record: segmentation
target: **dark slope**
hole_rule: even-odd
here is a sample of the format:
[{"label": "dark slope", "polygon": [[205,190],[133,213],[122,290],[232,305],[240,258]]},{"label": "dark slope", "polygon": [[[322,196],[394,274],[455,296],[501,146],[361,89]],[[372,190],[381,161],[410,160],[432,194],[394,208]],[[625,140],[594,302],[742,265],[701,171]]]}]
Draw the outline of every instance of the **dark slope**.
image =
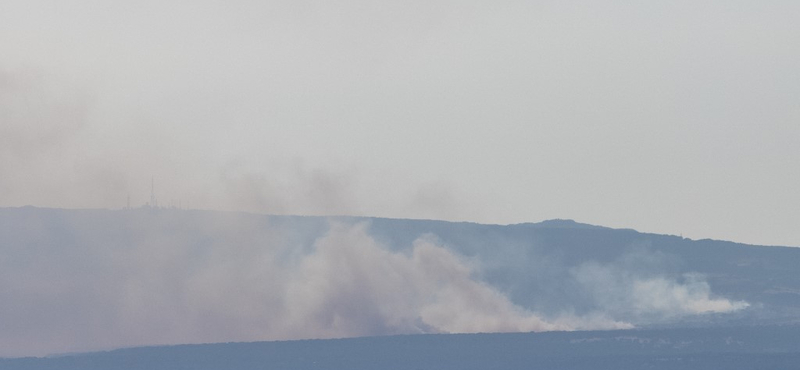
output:
[{"label": "dark slope", "polygon": [[91,370],[98,369],[138,370],[183,369],[206,370],[283,369],[463,369],[586,369],[599,370],[638,369],[726,369],[795,369],[800,360],[800,328],[793,326],[758,327],[580,332],[559,332],[532,334],[415,335],[345,339],[191,345],[134,348],[49,358],[0,359],[0,369],[31,370]]}]

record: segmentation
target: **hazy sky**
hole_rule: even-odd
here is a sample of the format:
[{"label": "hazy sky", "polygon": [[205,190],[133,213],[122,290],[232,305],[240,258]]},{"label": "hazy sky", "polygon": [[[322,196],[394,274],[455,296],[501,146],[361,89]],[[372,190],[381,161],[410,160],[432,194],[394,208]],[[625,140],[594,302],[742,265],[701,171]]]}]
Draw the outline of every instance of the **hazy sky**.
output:
[{"label": "hazy sky", "polygon": [[161,205],[292,214],[342,214],[515,223],[557,218],[690,237],[800,246],[800,24],[800,2],[794,1],[441,1],[211,1],[207,0],[77,1],[3,0],[0,4],[0,206],[97,207],[117,208],[147,202],[153,177]]}]

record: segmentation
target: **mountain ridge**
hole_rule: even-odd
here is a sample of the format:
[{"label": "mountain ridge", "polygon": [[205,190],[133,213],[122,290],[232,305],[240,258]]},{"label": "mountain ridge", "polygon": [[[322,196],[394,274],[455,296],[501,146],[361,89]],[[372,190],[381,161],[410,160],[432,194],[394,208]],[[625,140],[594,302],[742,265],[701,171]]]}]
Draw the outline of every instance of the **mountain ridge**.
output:
[{"label": "mountain ridge", "polygon": [[727,239],[703,238],[694,239],[672,234],[665,234],[654,232],[644,231],[626,227],[621,228],[581,222],[571,219],[558,218],[541,220],[537,222],[497,223],[486,223],[464,220],[446,220],[422,218],[405,218],[374,216],[344,215],[310,215],[288,214],[276,214],[230,210],[198,209],[170,207],[153,208],[146,206],[131,208],[69,208],[43,207],[31,205],[26,205],[15,207],[4,207],[0,206],[0,210],[41,210],[87,212],[109,212],[132,211],[165,212],[171,211],[196,212],[203,212],[236,215],[248,215],[258,217],[318,218],[322,219],[343,220],[365,220],[413,221],[489,226],[524,227],[567,229],[583,229],[627,231],[647,235],[673,237],[691,241],[722,242],[750,246],[765,247],[800,248],[800,246],[745,243]]}]

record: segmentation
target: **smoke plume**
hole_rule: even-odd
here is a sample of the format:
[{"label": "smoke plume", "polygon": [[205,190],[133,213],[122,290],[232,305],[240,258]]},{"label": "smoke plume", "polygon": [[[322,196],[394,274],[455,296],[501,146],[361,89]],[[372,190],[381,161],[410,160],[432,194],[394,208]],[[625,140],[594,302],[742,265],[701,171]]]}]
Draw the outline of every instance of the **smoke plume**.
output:
[{"label": "smoke plume", "polygon": [[20,217],[4,224],[0,265],[0,356],[37,355],[138,345],[344,337],[420,333],[518,332],[593,329],[624,329],[646,314],[660,317],[734,311],[747,305],[712,296],[709,286],[699,275],[687,275],[675,280],[660,275],[646,276],[622,265],[586,263],[571,269],[572,278],[596,308],[576,311],[566,304],[559,312],[538,312],[511,300],[504,290],[484,280],[482,259],[477,256],[467,257],[429,235],[421,235],[408,246],[389,246],[369,233],[369,224],[319,218],[271,218],[235,213],[131,210],[114,211],[115,217],[86,216],[77,211],[62,219],[57,211],[44,211],[38,216]]}]

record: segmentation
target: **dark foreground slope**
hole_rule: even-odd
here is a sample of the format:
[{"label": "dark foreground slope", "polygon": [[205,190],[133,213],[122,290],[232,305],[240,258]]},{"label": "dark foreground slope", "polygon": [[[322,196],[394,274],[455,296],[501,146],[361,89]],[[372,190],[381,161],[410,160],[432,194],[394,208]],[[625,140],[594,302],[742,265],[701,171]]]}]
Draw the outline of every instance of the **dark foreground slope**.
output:
[{"label": "dark foreground slope", "polygon": [[641,330],[585,332],[564,332],[513,334],[412,335],[345,339],[191,345],[134,348],[49,358],[0,359],[0,369],[31,370],[100,370],[169,370],[184,369],[207,370],[292,369],[370,369],[580,369],[604,370],[633,369],[729,370],[750,369],[796,369],[800,361],[800,328],[793,326],[764,326],[754,327]]}]

